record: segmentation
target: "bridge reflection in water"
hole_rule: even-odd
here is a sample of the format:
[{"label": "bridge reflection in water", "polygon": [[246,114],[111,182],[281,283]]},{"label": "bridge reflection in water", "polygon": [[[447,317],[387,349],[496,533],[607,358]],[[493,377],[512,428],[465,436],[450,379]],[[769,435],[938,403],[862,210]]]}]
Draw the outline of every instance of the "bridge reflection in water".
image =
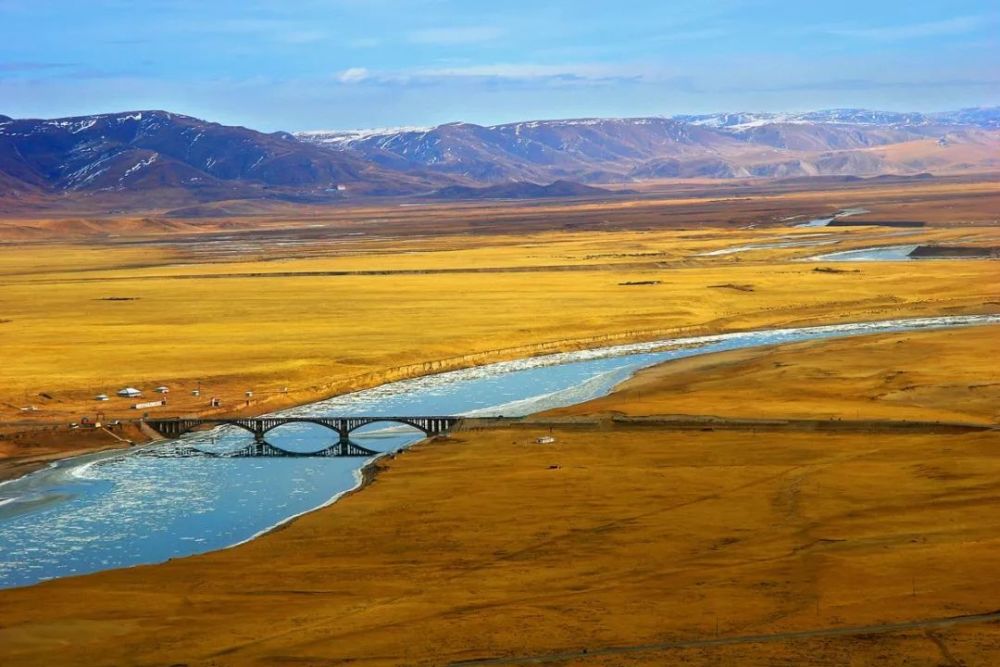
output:
[{"label": "bridge reflection in water", "polygon": [[310,452],[302,452],[283,449],[265,441],[255,442],[249,445],[233,451],[223,452],[213,452],[194,447],[180,447],[169,452],[154,454],[158,456],[175,457],[241,458],[306,457],[371,457],[383,452],[368,449],[351,441],[342,441],[324,449]]},{"label": "bridge reflection in water", "polygon": [[[429,436],[445,433],[461,420],[457,416],[411,416],[401,417],[361,416],[357,417],[289,417],[194,419],[146,419],[143,423],[161,435],[170,438],[177,438],[185,433],[204,427],[230,425],[246,430],[254,435],[254,443],[235,451],[218,453],[207,451],[194,447],[180,447],[168,452],[148,452],[153,456],[229,458],[268,457],[369,457],[381,453],[358,445],[349,439],[350,433],[362,427],[381,422],[396,423],[414,428]],[[267,432],[287,424],[313,424],[325,427],[339,433],[339,441],[330,447],[312,452],[302,452],[286,450],[267,442],[264,437]]]}]

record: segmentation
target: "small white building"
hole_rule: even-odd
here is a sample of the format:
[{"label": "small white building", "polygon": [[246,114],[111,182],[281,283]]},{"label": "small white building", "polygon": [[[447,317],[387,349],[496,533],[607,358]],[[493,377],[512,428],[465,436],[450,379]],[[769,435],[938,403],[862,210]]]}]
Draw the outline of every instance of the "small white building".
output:
[{"label": "small white building", "polygon": [[103,393],[98,395],[94,397],[96,401],[108,401],[109,399],[108,395]]},{"label": "small white building", "polygon": [[127,387],[118,391],[117,394],[118,396],[123,397],[133,398],[141,396],[141,391],[133,387]]},{"label": "small white building", "polygon": [[170,389],[166,386],[158,386],[160,387],[156,387],[154,391],[161,394],[165,394],[169,393]]},{"label": "small white building", "polygon": [[550,444],[555,442],[555,438],[551,436],[540,436],[534,441],[538,444]]}]

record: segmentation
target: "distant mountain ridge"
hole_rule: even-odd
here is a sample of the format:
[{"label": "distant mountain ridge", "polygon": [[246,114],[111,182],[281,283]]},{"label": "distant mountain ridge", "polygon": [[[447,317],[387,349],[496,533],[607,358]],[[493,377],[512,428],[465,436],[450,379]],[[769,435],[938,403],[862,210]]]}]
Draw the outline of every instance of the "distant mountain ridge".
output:
[{"label": "distant mountain ridge", "polygon": [[927,150],[901,161],[871,150],[879,147],[925,141],[975,145],[977,154],[998,139],[993,133],[1000,128],[1000,106],[930,114],[838,109],[797,113],[728,113],[636,118],[599,118],[531,121],[488,126],[454,122],[432,128],[405,128],[394,130],[314,131],[296,133],[297,138],[335,151],[352,152],[383,166],[403,170],[419,168],[485,182],[567,179],[595,183],[670,177],[791,177],[825,175],[877,175],[887,173],[918,173],[934,169],[997,168],[1000,162],[981,155],[970,163],[943,150]]},{"label": "distant mountain ridge", "polygon": [[[245,127],[223,125],[165,111],[137,111],[53,119],[14,119],[0,114],[0,205],[84,198],[132,208],[174,208],[215,201],[271,199],[299,202],[338,201],[356,197],[389,196],[504,197],[504,186],[512,196],[586,196],[582,185],[669,178],[788,178],[1000,171],[1000,106],[929,114],[842,109],[796,113],[727,113],[662,117],[537,120],[484,126],[468,123],[451,123],[430,128],[262,133]],[[481,190],[502,185],[494,194]],[[536,183],[560,183],[556,189]]]},{"label": "distant mountain ridge", "polygon": [[0,172],[8,183],[16,183],[29,190],[69,193],[96,193],[177,192],[194,199],[270,196],[270,191],[332,197],[355,188],[364,193],[403,194],[428,190],[440,181],[423,181],[417,176],[385,172],[358,155],[331,152],[301,141],[285,131],[268,134],[237,126],[226,126],[164,111],[139,111],[47,120],[25,119],[0,119]]},{"label": "distant mountain ridge", "polygon": [[791,122],[890,126],[953,125],[974,125],[983,129],[997,129],[1000,125],[1000,107],[970,108],[953,111],[932,113],[882,111],[852,108],[822,110],[796,113],[752,112],[723,113],[696,115],[674,115],[674,119],[695,124],[731,128],[758,124]]}]

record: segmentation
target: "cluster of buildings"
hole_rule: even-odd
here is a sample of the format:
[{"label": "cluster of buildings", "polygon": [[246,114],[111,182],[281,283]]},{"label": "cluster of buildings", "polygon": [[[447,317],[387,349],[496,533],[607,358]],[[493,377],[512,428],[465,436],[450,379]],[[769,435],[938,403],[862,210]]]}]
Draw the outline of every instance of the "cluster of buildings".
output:
[{"label": "cluster of buildings", "polygon": [[[163,396],[163,398],[151,401],[143,402],[139,402],[132,405],[133,409],[141,409],[166,405],[167,401],[166,395],[170,392],[170,388],[166,386],[158,386],[152,391]],[[143,395],[142,390],[129,386],[121,389],[116,392],[117,397],[132,399],[140,399]],[[111,399],[108,394],[101,393],[95,396],[95,401],[107,401]],[[219,398],[212,397],[210,401],[210,407],[221,407],[221,402]],[[191,391],[192,396],[197,397],[201,396],[200,384],[198,388]],[[249,406],[250,400],[253,396],[253,392],[249,390],[244,393]]]},{"label": "cluster of buildings", "polygon": [[[133,387],[125,387],[116,392],[117,396],[125,398],[138,398],[142,396],[142,391]],[[159,386],[154,389],[155,392],[164,395],[168,394],[170,390],[167,386]],[[109,401],[109,395],[101,393],[94,397],[96,401]],[[163,401],[165,404],[165,397]]]},{"label": "cluster of buildings", "polygon": [[[139,402],[132,405],[132,409],[142,409],[161,406],[166,404],[166,395],[171,390],[166,386],[158,386],[153,391],[164,396],[164,398],[151,401]],[[142,391],[134,387],[125,387],[116,392],[117,396],[124,398],[137,399],[142,397]],[[98,401],[106,401],[110,399],[107,394],[99,394],[94,399]]]}]

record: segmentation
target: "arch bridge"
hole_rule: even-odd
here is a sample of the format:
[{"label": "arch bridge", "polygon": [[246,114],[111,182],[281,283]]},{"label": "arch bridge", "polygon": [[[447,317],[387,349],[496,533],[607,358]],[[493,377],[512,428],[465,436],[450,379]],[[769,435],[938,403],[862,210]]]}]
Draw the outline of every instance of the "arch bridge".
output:
[{"label": "arch bridge", "polygon": [[339,443],[329,450],[339,456],[363,456],[376,453],[350,442],[349,433],[369,424],[385,422],[407,425],[422,431],[427,436],[439,435],[448,431],[460,421],[461,417],[451,416],[355,416],[351,417],[272,417],[250,418],[194,418],[144,419],[143,423],[164,437],[175,439],[188,432],[204,427],[229,425],[244,429],[254,435],[254,442],[258,449],[271,447],[265,440],[265,436],[269,431],[288,424],[302,423],[319,425],[339,433]]}]

